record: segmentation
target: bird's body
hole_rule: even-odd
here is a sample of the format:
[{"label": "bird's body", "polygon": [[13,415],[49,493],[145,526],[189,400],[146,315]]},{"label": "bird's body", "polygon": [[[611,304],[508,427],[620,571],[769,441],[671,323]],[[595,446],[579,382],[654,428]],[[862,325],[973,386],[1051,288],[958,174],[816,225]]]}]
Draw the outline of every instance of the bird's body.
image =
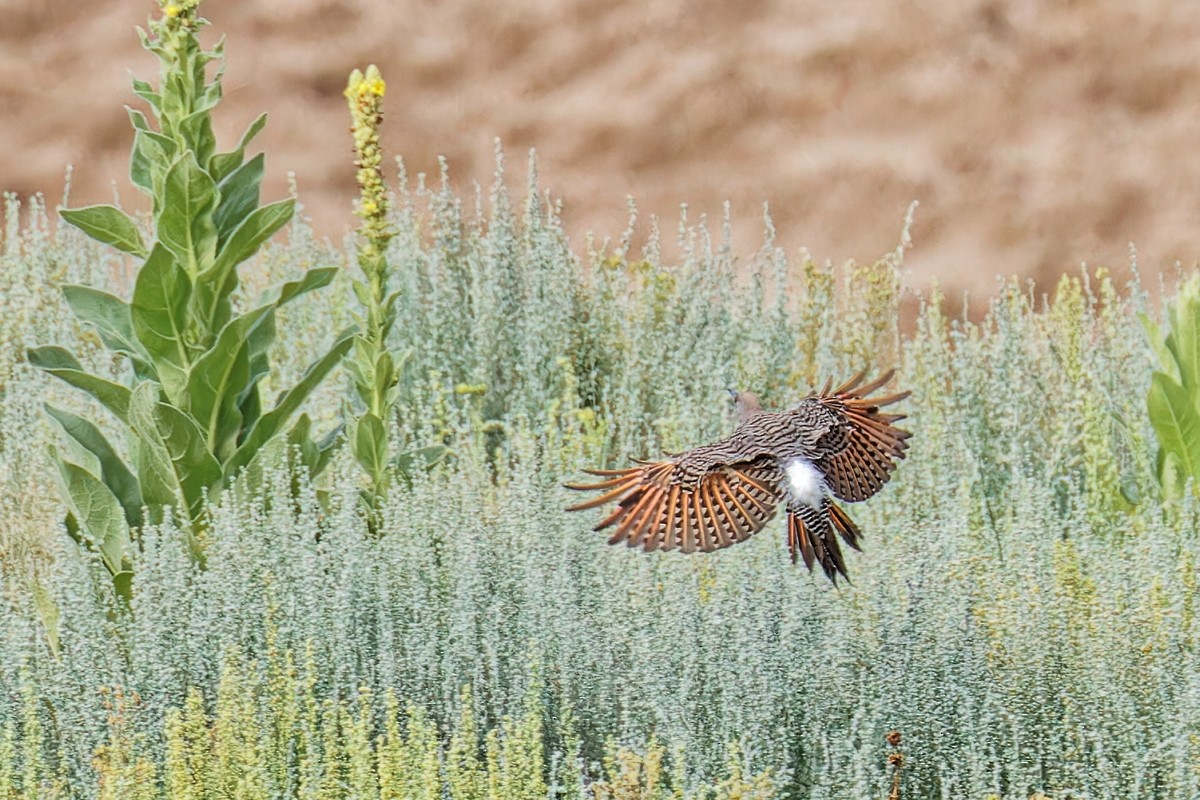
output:
[{"label": "bird's body", "polygon": [[710,552],[744,540],[763,528],[781,503],[786,504],[789,547],[793,560],[800,556],[809,568],[818,561],[831,580],[847,572],[835,533],[857,550],[860,532],[833,499],[855,502],[867,499],[881,489],[907,448],[909,433],[892,426],[904,416],[880,413],[879,408],[907,397],[908,392],[877,398],[864,397],[884,385],[893,376],[890,371],[864,387],[862,373],[836,389],[814,393],[789,410],[777,413],[763,410],[754,394],[733,393],[740,424],[728,438],[673,456],[670,460],[646,463],[624,470],[588,470],[609,479],[597,484],[572,484],[571,489],[608,491],[569,510],[588,509],[617,499],[617,508],[595,528],[617,527],[609,542],[654,549]]}]

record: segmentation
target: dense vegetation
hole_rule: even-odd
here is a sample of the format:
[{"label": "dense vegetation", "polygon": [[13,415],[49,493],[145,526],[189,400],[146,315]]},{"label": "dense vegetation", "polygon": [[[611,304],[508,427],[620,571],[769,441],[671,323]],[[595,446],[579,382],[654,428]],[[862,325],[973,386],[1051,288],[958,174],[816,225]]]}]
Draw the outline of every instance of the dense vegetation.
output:
[{"label": "dense vegetation", "polygon": [[[54,479],[62,453],[42,400],[94,425],[120,454],[137,456],[141,433],[26,362],[29,347],[66,347],[86,372],[120,387],[152,379],[66,311],[61,286],[79,283],[128,299],[139,291],[130,260],[47,218],[42,202],[7,199],[0,268],[0,797],[211,798],[435,798],[886,797],[894,788],[886,732],[901,730],[906,757],[898,797],[1190,798],[1200,794],[1200,650],[1196,617],[1199,505],[1188,480],[1195,422],[1166,414],[1194,385],[1183,300],[1164,333],[1138,320],[1157,317],[1139,286],[1116,287],[1102,271],[1065,277],[1047,300],[1016,284],[1002,285],[980,324],[945,318],[938,295],[919,297],[912,333],[900,335],[903,246],[871,266],[797,262],[773,246],[769,217],[762,250],[743,262],[729,252],[726,221],[682,221],[675,236],[631,225],[622,239],[572,250],[532,168],[525,198],[510,198],[499,166],[492,191],[462,197],[448,181],[403,176],[381,242],[392,292],[372,292],[362,244],[317,242],[300,218],[244,265],[228,300],[231,321],[277,296],[268,289],[329,266],[327,287],[276,306],[256,396],[308,385],[303,436],[257,460],[252,474],[221,474],[198,505],[165,503],[132,530],[117,567],[77,529],[68,536]],[[854,585],[837,590],[789,564],[780,530],[708,558],[609,549],[579,515],[565,515],[563,482],[589,467],[685,448],[729,430],[726,386],[754,388],[772,405],[786,405],[829,377],[896,364],[908,401],[913,447],[887,490],[854,513],[868,542],[849,562]],[[389,405],[384,452],[445,452],[437,463],[371,461],[338,427]],[[391,321],[355,346],[360,365],[308,383],[305,369],[328,355],[336,335],[369,318],[365,302]],[[397,364],[377,392],[366,365]],[[314,440],[325,441],[323,472],[310,468]],[[140,242],[157,236],[148,220],[131,220]]]},{"label": "dense vegetation", "polygon": [[[1136,285],[1119,294],[1106,278],[1065,278],[1047,304],[1007,285],[981,325],[946,319],[926,301],[912,337],[897,336],[898,253],[870,267],[791,264],[768,244],[750,263],[738,264],[700,228],[684,228],[670,262],[653,239],[642,258],[613,247],[573,257],[540,193],[515,210],[501,188],[465,204],[447,188],[418,188],[400,198],[391,253],[401,287],[393,348],[412,351],[399,427],[411,441],[448,444],[450,457],[388,498],[375,536],[357,501],[362,475],[343,450],[320,485],[277,471],[264,495],[225,493],[208,523],[206,570],[197,571],[177,523],[152,524],[142,532],[131,611],[120,608],[98,559],[82,557],[64,535],[44,443],[51,437],[41,397],[86,413],[82,400],[22,362],[25,345],[65,341],[91,369],[119,380],[123,366],[62,312],[58,284],[85,281],[128,292],[123,263],[29,206],[23,224],[10,200],[2,263],[2,530],[4,615],[0,617],[0,787],[54,786],[94,795],[97,767],[113,781],[141,770],[168,779],[188,748],[211,748],[211,769],[254,777],[268,797],[292,787],[309,796],[357,796],[331,778],[366,751],[345,744],[356,735],[386,753],[387,725],[418,726],[406,742],[465,729],[472,740],[511,716],[509,742],[525,741],[551,782],[601,760],[611,740],[641,749],[652,734],[690,786],[726,776],[731,752],[744,775],[773,769],[773,785],[796,796],[865,798],[886,792],[885,731],[905,732],[905,797],[1002,796],[1190,797],[1200,787],[1196,500],[1159,501],[1147,401],[1152,351],[1134,315],[1147,307]],[[781,536],[770,534],[712,557],[651,556],[608,547],[564,506],[559,482],[586,466],[683,447],[729,428],[724,386],[752,386],[782,405],[825,376],[894,360],[909,388],[913,448],[891,487],[857,512],[869,543],[851,565],[855,585],[837,592],[788,564]],[[285,386],[348,319],[345,269],[331,287],[283,310],[273,357]],[[296,225],[247,272],[246,305],[260,285],[350,258]],[[347,388],[329,381],[309,403],[317,426],[334,426]],[[454,749],[441,749],[442,779],[450,780]],[[474,729],[460,722],[466,685]]]}]

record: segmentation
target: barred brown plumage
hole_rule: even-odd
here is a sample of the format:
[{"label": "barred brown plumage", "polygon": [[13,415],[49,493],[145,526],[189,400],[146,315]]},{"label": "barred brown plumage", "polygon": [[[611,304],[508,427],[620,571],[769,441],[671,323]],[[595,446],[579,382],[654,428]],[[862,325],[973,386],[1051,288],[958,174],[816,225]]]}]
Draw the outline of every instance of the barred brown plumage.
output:
[{"label": "barred brown plumage", "polygon": [[904,400],[910,392],[867,397],[890,381],[895,370],[889,370],[865,385],[863,371],[835,389],[830,382],[788,411],[766,412],[754,394],[731,392],[740,424],[728,438],[674,455],[668,460],[647,462],[625,469],[584,471],[606,479],[592,484],[567,484],[567,489],[603,491],[599,496],[570,507],[569,511],[585,510],[617,501],[616,508],[594,528],[598,531],[616,526],[608,543],[653,549],[710,552],[746,540],[766,526],[782,502],[786,504],[788,548],[794,563],[801,558],[810,571],[817,562],[831,581],[848,574],[837,536],[858,551],[861,532],[833,499],[859,503],[881,490],[906,452],[911,433],[893,426],[905,415],[880,413],[880,408]]}]

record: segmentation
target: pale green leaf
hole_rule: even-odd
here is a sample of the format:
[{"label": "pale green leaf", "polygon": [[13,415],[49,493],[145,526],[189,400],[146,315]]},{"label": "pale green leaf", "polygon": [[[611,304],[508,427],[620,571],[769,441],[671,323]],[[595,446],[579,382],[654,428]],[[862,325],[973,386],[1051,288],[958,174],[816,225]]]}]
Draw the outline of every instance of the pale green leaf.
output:
[{"label": "pale green leaf", "polygon": [[232,151],[215,155],[210,159],[208,167],[215,180],[219,182],[229,175],[243,163],[245,149],[253,138],[263,129],[267,121],[267,114],[263,113],[250,124],[239,142],[238,146]]},{"label": "pale green leaf", "polygon": [[263,318],[274,312],[274,305],[270,304],[256,309],[229,322],[222,330],[211,348],[197,359],[189,374],[187,386],[187,397],[191,413],[203,432],[207,449],[222,461],[231,454],[242,425],[242,416],[238,407],[239,399],[250,386],[251,379],[248,334]]},{"label": "pale green leaf", "polygon": [[45,346],[29,349],[26,354],[30,364],[88,393],[124,422],[128,422],[128,411],[130,400],[130,390],[126,387],[84,371],[77,359],[67,349],[57,346]]},{"label": "pale green leaf", "polygon": [[294,209],[294,200],[290,199],[259,208],[243,220],[223,244],[217,257],[211,268],[202,274],[197,285],[197,305],[204,320],[212,327],[219,327],[224,324],[223,309],[227,304],[227,298],[237,285],[235,269],[237,265],[254,254],[265,241],[291,219]]},{"label": "pale green leaf", "polygon": [[352,422],[350,440],[354,456],[365,472],[376,482],[382,479],[388,458],[388,445],[385,427],[381,420],[368,411]]},{"label": "pale green leaf", "polygon": [[343,332],[327,353],[309,365],[297,383],[282,394],[274,407],[268,412],[260,417],[256,424],[251,428],[233,456],[226,464],[226,476],[230,477],[249,462],[255,452],[278,433],[325,376],[338,364],[351,345],[355,334],[351,332]]},{"label": "pale green leaf", "polygon": [[46,411],[67,438],[90,456],[94,469],[82,461],[78,462],[98,476],[120,502],[128,524],[133,527],[139,525],[143,503],[138,481],[97,426],[85,418],[47,404]]},{"label": "pale green leaf", "polygon": [[134,93],[147,102],[150,106],[156,110],[160,109],[161,98],[159,94],[153,90],[152,86],[149,82],[133,77],[131,80]]},{"label": "pale green leaf", "polygon": [[95,205],[76,209],[61,209],[60,214],[64,220],[78,228],[89,236],[101,242],[112,246],[121,251],[143,258],[147,252],[135,222],[124,212],[112,205]]},{"label": "pale green leaf", "polygon": [[207,108],[200,108],[182,119],[179,124],[179,130],[183,133],[185,141],[194,155],[199,165],[207,164],[215,151],[216,141],[212,127],[211,114]]},{"label": "pale green leaf", "polygon": [[1151,421],[1157,436],[1160,447],[1170,456],[1175,458],[1184,475],[1200,481],[1200,416],[1194,398],[1181,385],[1164,373],[1156,371],[1152,377],[1147,403]]},{"label": "pale green leaf", "polygon": [[159,387],[151,382],[143,382],[134,390],[130,407],[131,424],[138,438],[137,457],[137,471],[146,503],[179,506],[181,502],[191,519],[195,520],[202,511],[205,489],[214,499],[220,488],[221,467],[205,446],[203,434],[195,421],[176,408],[159,400]]},{"label": "pale green leaf", "polygon": [[106,567],[113,576],[125,569],[126,557],[129,545],[129,530],[124,513],[116,497],[97,477],[78,465],[63,460],[55,449],[51,449],[57,463],[60,489],[72,512],[83,536],[100,554]]},{"label": "pale green leaf", "polygon": [[1144,312],[1138,312],[1137,317],[1147,335],[1147,339],[1157,358],[1161,370],[1178,382],[1183,383],[1179,372],[1179,366],[1174,355],[1166,344],[1166,337],[1162,332],[1160,326]]},{"label": "pale green leaf", "polygon": [[191,359],[185,340],[187,307],[192,291],[191,281],[172,255],[162,244],[156,244],[136,279],[131,310],[131,319],[134,333],[154,364],[156,373],[170,397],[177,400],[186,380],[186,375]]},{"label": "pale green leaf", "polygon": [[264,170],[265,157],[261,153],[233,171],[218,184],[220,192],[220,202],[214,214],[214,221],[218,230],[219,241],[223,243],[245,218],[258,207],[260,196],[260,188]]},{"label": "pale green leaf", "polygon": [[86,286],[69,284],[62,287],[63,295],[75,315],[82,323],[93,325],[106,347],[144,361],[146,357],[134,334],[129,304],[112,294]]},{"label": "pale green leaf", "polygon": [[1178,364],[1179,379],[1182,386],[1194,395],[1200,391],[1200,276],[1189,281],[1182,287],[1173,302],[1169,304],[1168,309],[1171,330],[1166,339],[1166,345]]},{"label": "pale green leaf", "polygon": [[218,199],[214,180],[198,165],[194,153],[186,152],[176,160],[166,174],[163,192],[163,204],[157,214],[157,234],[159,242],[174,255],[177,262],[184,267],[189,277],[198,275],[212,264],[216,253],[217,233],[213,218]]},{"label": "pale green leaf", "polygon": [[129,117],[129,119],[135,131],[145,131],[150,130],[150,125],[146,116],[142,111],[126,106],[125,108]]},{"label": "pale green leaf", "polygon": [[173,140],[154,131],[140,129],[136,131],[130,159],[130,176],[131,182],[153,198],[157,209],[165,176],[174,158],[176,146]]}]

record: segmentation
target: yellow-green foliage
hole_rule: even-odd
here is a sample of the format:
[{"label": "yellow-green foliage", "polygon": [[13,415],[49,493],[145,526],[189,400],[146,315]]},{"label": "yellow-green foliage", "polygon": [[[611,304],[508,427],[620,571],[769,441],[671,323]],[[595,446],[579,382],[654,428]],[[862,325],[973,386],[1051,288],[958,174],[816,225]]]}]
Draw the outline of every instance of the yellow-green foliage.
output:
[{"label": "yellow-green foliage", "polygon": [[488,800],[487,771],[480,758],[480,742],[474,715],[472,691],[469,686],[464,686],[459,696],[460,712],[458,723],[450,739],[445,768],[449,793],[453,800]]},{"label": "yellow-green foliage", "polygon": [[9,720],[0,730],[0,798],[7,800],[17,795],[17,777],[14,771],[16,760],[15,737],[15,724]]},{"label": "yellow-green foliage", "polygon": [[257,697],[262,689],[257,669],[252,669],[245,663],[239,650],[232,647],[227,653],[218,687],[212,728],[213,750],[213,779],[218,795],[258,800],[270,796],[265,781],[267,767],[261,745],[264,738],[260,729]]},{"label": "yellow-green foliage", "polygon": [[526,698],[524,714],[517,718],[507,717],[503,719],[499,731],[490,730],[487,741],[489,772],[498,773],[494,776],[489,775],[489,800],[540,800],[546,796],[545,769],[542,738],[543,730],[542,709],[537,693],[538,685],[535,681]]},{"label": "yellow-green foliage", "polygon": [[618,747],[612,738],[607,743],[607,751],[603,763],[604,777],[593,784],[592,789],[596,800],[668,800],[674,797],[682,797],[682,791],[674,792],[668,788],[663,768],[665,748],[651,737],[643,755],[626,747]]},{"label": "yellow-green foliage", "polygon": [[[96,782],[101,800],[199,800],[276,798],[299,787],[298,797],[321,800],[544,800],[551,768],[544,749],[543,712],[536,690],[528,692],[520,717],[506,717],[480,741],[472,707],[472,690],[465,686],[459,696],[460,714],[450,730],[440,730],[421,709],[410,703],[402,710],[395,692],[385,694],[382,727],[377,730],[368,690],[351,700],[324,700],[311,730],[297,720],[292,704],[281,705],[258,675],[277,673],[279,669],[249,661],[235,648],[223,660],[214,711],[208,714],[202,694],[193,687],[182,706],[167,709],[164,723],[165,751],[161,768],[147,755],[146,731],[133,724],[129,715],[140,703],[119,688],[104,692],[108,709],[107,738],[93,755]],[[664,746],[651,739],[644,754],[611,743],[602,778],[590,784],[595,800],[663,800],[693,798],[756,800],[773,797],[774,782],[768,773],[745,777],[739,750],[731,747],[726,777],[685,794],[681,768],[671,789],[664,773]],[[19,778],[12,771],[17,760],[12,724],[0,731],[0,800],[25,796],[18,787],[38,787],[37,798],[57,790],[35,754],[26,753],[24,775]],[[553,771],[560,797],[576,797],[582,784],[573,762]],[[290,752],[307,745],[306,781],[298,783],[288,766]],[[305,707],[318,706],[311,682],[292,683]],[[23,740],[28,749],[42,744],[34,726]],[[290,653],[275,656],[290,665]]]},{"label": "yellow-green foliage", "polygon": [[216,788],[212,758],[211,734],[205,713],[203,699],[199,690],[193,687],[189,691],[183,708],[170,708],[165,717],[166,755],[165,786],[167,795],[178,800],[207,800]]},{"label": "yellow-green foliage", "polygon": [[93,762],[98,781],[98,797],[102,800],[156,800],[159,796],[156,766],[145,756],[145,735],[128,717],[137,707],[140,701],[136,695],[128,696],[118,687],[105,694],[105,702],[109,712],[107,741],[96,749]]},{"label": "yellow-green foliage", "polygon": [[746,775],[741,749],[734,744],[729,745],[726,766],[726,776],[712,783],[685,790],[682,753],[675,753],[675,768],[669,776],[665,761],[666,748],[652,737],[642,753],[626,747],[618,746],[610,738],[603,764],[603,776],[590,786],[594,800],[770,800],[778,796],[779,788],[774,775],[769,771]]}]

